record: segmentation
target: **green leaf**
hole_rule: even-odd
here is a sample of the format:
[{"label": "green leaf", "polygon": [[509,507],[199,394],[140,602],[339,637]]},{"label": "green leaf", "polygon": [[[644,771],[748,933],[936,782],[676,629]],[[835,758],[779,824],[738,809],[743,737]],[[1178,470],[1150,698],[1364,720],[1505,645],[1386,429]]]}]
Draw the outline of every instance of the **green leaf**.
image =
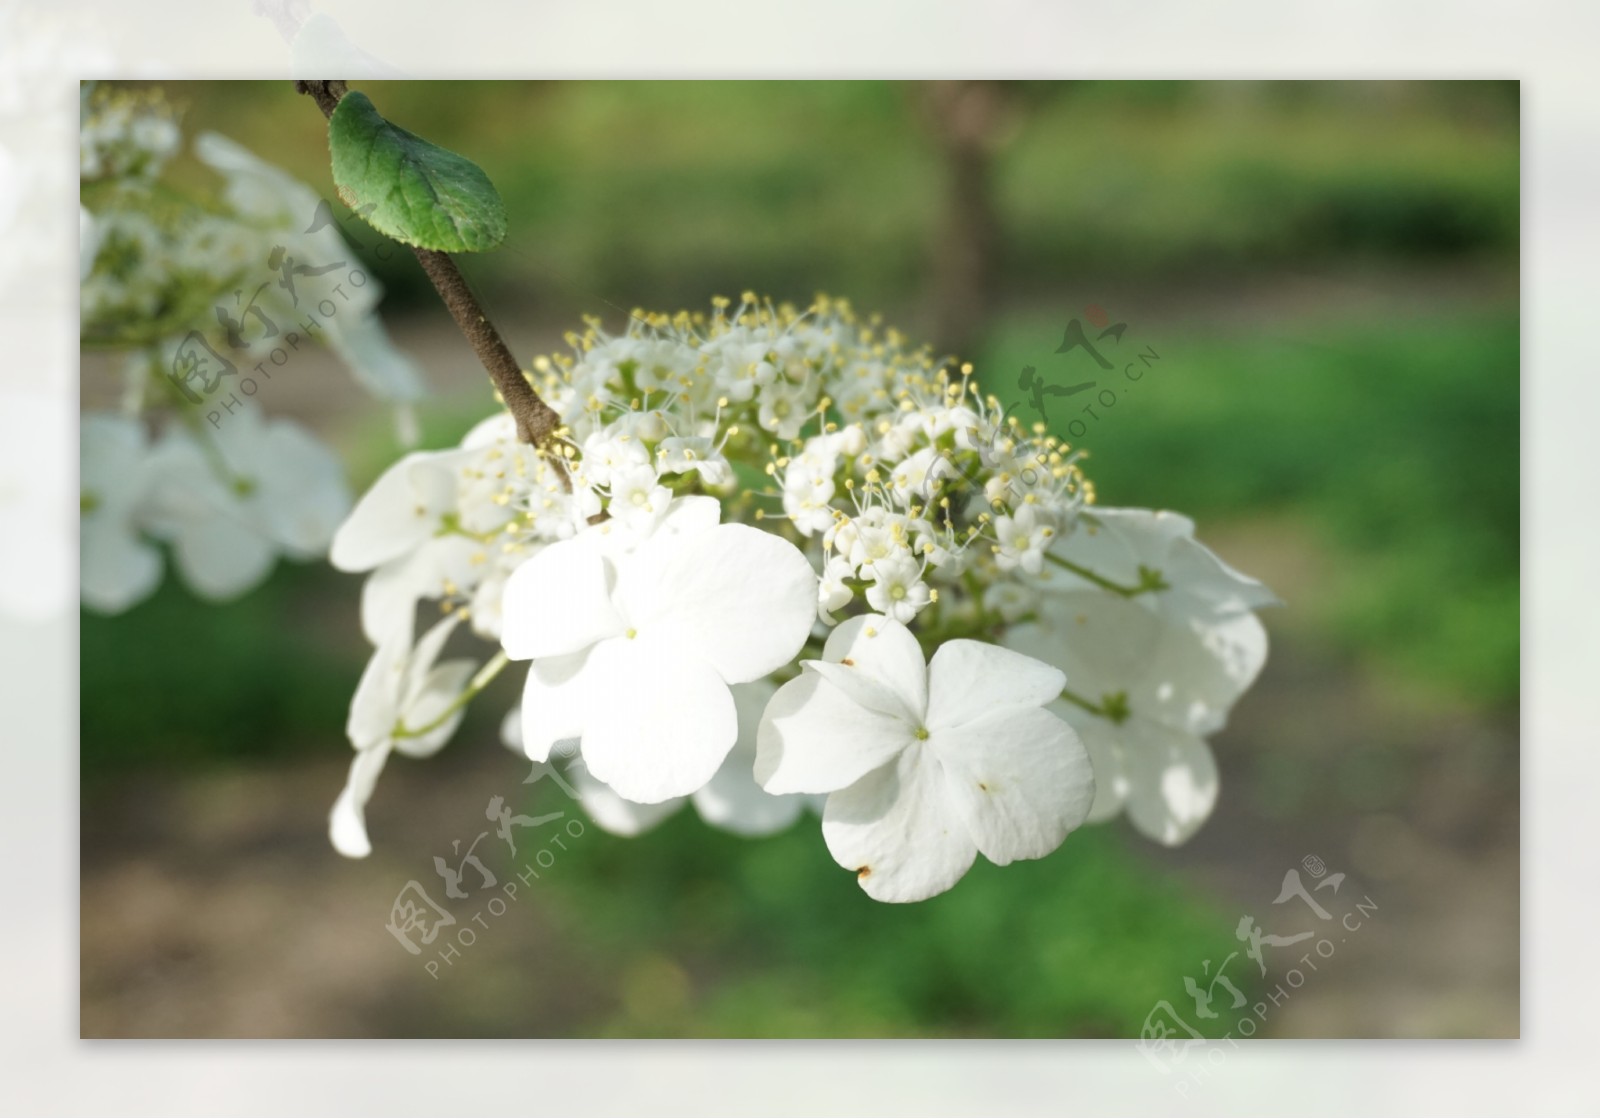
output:
[{"label": "green leaf", "polygon": [[330,118],[329,130],[333,177],[342,200],[377,230],[407,245],[448,252],[483,251],[496,247],[506,236],[507,221],[504,203],[482,169],[466,158],[432,144],[382,118],[366,95],[352,91],[343,96]]}]

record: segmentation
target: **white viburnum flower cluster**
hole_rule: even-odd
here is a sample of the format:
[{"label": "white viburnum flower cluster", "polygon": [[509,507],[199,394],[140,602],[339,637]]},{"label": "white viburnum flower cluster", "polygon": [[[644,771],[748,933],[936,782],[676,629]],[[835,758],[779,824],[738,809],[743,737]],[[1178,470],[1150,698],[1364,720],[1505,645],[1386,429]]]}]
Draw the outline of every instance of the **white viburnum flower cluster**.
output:
[{"label": "white viburnum flower cluster", "polygon": [[306,561],[322,556],[351,503],[341,463],[329,448],[292,420],[266,418],[257,407],[240,408],[224,432],[171,424],[152,442],[142,418],[111,414],[89,414],[81,417],[80,594],[84,606],[105,613],[120,613],[155,591],[164,565],[158,543],[168,544],[176,567],[193,592],[209,600],[226,601],[252,588],[268,575],[279,556]]},{"label": "white viburnum flower cluster", "polygon": [[[1010,418],[972,383],[970,366],[950,367],[839,301],[821,299],[804,311],[745,298],[715,301],[710,314],[634,315],[621,335],[590,321],[565,353],[535,361],[531,382],[564,419],[556,441],[540,451],[519,442],[509,415],[487,418],[455,448],[410,453],[380,477],[336,535],[331,558],[341,569],[368,572],[360,613],[377,662],[403,664],[418,604],[428,602],[501,651],[442,707],[428,691],[429,711],[459,712],[507,661],[528,662],[520,704],[505,720],[505,741],[541,764],[572,756],[570,788],[603,829],[636,836],[691,801],[706,822],[745,835],[768,834],[817,809],[827,850],[877,900],[915,901],[949,889],[981,854],[996,865],[1050,854],[1078,825],[1126,810],[1137,828],[1167,844],[1186,839],[1215,803],[1215,769],[1206,743],[1265,660],[1265,634],[1252,611],[1274,599],[1194,541],[1191,522],[1172,514],[1099,508],[1073,449]],[[349,806],[369,797],[376,763],[355,770],[332,824],[349,853]],[[415,754],[400,743],[442,725],[436,713],[426,723],[402,714],[391,729],[394,748]],[[412,681],[430,678],[434,649],[418,653]]]},{"label": "white viburnum flower cluster", "polygon": [[365,275],[326,204],[313,191],[221,135],[202,134],[191,150],[217,177],[212,195],[187,193],[161,179],[166,163],[183,145],[175,114],[156,92],[135,92],[90,84],[82,92],[80,137],[81,341],[84,348],[121,354],[125,386],[119,411],[86,414],[82,420],[82,604],[97,611],[117,614],[153,593],[164,569],[159,543],[170,544],[175,566],[195,593],[210,599],[230,599],[261,582],[279,555],[306,560],[324,555],[352,500],[340,464],[330,449],[297,423],[262,414],[272,375],[314,345],[328,345],[368,391],[395,406],[403,432],[411,428],[409,407],[425,390],[419,367],[391,344],[376,313],[381,287]]},{"label": "white viburnum flower cluster", "polygon": [[154,178],[180,147],[181,137],[175,113],[157,94],[125,92],[110,96],[98,96],[92,83],[84,83],[80,95],[85,112],[80,125],[80,176],[83,181],[92,182],[112,178],[142,177]]}]

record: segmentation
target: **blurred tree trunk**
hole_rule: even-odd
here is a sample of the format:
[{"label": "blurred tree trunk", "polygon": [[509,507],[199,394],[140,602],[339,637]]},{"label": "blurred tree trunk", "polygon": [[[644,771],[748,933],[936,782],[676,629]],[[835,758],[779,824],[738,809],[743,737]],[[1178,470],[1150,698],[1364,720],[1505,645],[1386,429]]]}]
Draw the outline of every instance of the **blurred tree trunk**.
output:
[{"label": "blurred tree trunk", "polygon": [[994,158],[1004,142],[1012,100],[1004,82],[991,81],[935,81],[917,84],[916,95],[940,152],[945,177],[943,210],[932,249],[929,302],[933,314],[932,332],[939,347],[968,358],[993,308],[1001,229],[992,184]]}]

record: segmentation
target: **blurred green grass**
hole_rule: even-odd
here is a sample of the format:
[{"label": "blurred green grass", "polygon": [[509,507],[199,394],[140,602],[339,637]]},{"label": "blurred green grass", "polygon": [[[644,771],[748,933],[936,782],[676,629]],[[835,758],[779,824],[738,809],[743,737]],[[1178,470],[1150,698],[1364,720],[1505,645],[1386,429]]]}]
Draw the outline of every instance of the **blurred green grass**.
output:
[{"label": "blurred green grass", "polygon": [[116,782],[124,773],[214,767],[252,760],[289,760],[322,750],[339,740],[366,648],[360,640],[355,582],[324,567],[284,564],[263,585],[233,602],[217,604],[197,599],[170,568],[156,594],[124,615],[107,617],[83,610],[80,616],[80,758],[86,788]]},{"label": "blurred green grass", "polygon": [[[952,892],[908,907],[870,900],[819,843],[816,818],[808,815],[782,835],[752,842],[710,829],[687,809],[642,839],[617,839],[592,828],[571,842],[539,884],[558,898],[569,936],[617,974],[620,1005],[587,1025],[601,1036],[986,1036],[991,1037],[1134,1036],[1158,999],[1182,1006],[1185,975],[1200,977],[1202,960],[1221,961],[1238,947],[1231,934],[1236,919],[1133,858],[1113,829],[1084,829],[1049,858],[997,868],[981,860]],[[540,805],[542,811],[571,807],[552,789]],[[1251,978],[1236,966],[1227,973],[1248,992]]]}]

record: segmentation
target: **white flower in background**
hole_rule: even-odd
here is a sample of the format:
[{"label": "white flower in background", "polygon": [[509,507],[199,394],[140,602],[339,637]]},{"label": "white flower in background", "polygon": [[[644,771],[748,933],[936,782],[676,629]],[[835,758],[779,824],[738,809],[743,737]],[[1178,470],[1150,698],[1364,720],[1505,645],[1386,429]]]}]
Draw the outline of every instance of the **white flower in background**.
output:
[{"label": "white flower in background", "polygon": [[155,474],[143,426],[137,419],[107,414],[87,414],[81,418],[81,531],[80,587],[83,604],[105,613],[119,613],[151,594],[159,582],[163,566],[159,550],[143,536],[143,519]]},{"label": "white flower in background", "polygon": [[627,434],[606,429],[592,434],[585,440],[581,457],[582,469],[594,485],[610,486],[614,478],[634,468],[647,467],[651,461],[649,451],[644,442]]},{"label": "white flower in background", "polygon": [[1011,623],[1019,620],[1036,609],[1041,596],[1035,589],[1016,582],[997,582],[988,587],[984,592],[981,602],[984,610],[998,615],[1004,622]]},{"label": "white flower in background", "polygon": [[[584,808],[599,827],[615,835],[633,837],[650,829],[692,801],[699,816],[709,825],[749,838],[773,834],[790,826],[810,804],[820,810],[818,798],[801,795],[774,796],[762,790],[753,777],[757,730],[763,712],[776,688],[766,680],[731,687],[737,714],[738,734],[736,744],[708,783],[688,797],[673,797],[655,804],[641,804],[626,800],[591,774],[581,762],[570,765],[565,771]],[[502,724],[502,737],[507,746],[522,753],[521,711],[514,709]]]},{"label": "white flower in background", "polygon": [[347,368],[358,384],[376,397],[394,402],[397,439],[405,446],[415,446],[420,436],[414,405],[427,394],[426,383],[419,364],[391,340],[377,311],[373,309],[361,314],[329,320],[324,339],[329,348]]},{"label": "white flower in background", "polygon": [[854,570],[846,558],[838,556],[832,556],[827,559],[822,576],[819,582],[818,603],[819,616],[826,625],[836,625],[833,613],[842,609],[852,601],[855,594],[845,581],[854,575]]},{"label": "white flower in background", "polygon": [[80,178],[100,183],[80,208],[80,320],[82,341],[127,354],[123,406],[131,417],[160,402],[171,406],[149,461],[149,490],[128,533],[105,534],[96,526],[84,538],[84,603],[96,609],[118,610],[150,592],[159,576],[159,555],[129,544],[144,534],[171,541],[176,568],[202,597],[227,599],[259,583],[280,553],[303,560],[321,554],[350,503],[337,462],[322,444],[288,421],[265,422],[253,406],[249,368],[272,357],[275,366],[306,343],[324,343],[348,366],[358,384],[395,405],[403,439],[416,437],[412,404],[425,391],[420,368],[392,344],[375,311],[382,289],[366,272],[342,233],[336,212],[311,189],[222,136],[207,134],[194,141],[194,155],[222,178],[222,190],[194,193],[159,178],[162,168],[183,143],[174,112],[156,95],[86,85],[80,99]]},{"label": "white flower in background", "polygon": [[[1160,579],[1160,589],[1135,596],[1142,605],[1182,618],[1201,620],[1220,618],[1280,603],[1272,591],[1259,581],[1234,570],[1194,539],[1194,521],[1179,514],[1138,509],[1117,509],[1096,506],[1086,512],[1071,535],[1058,541],[1051,551],[1124,586],[1141,586],[1141,571]],[[1048,586],[1064,590],[1093,589],[1094,584],[1068,571],[1053,569]]]},{"label": "white flower in background", "polygon": [[87,82],[80,95],[83,111],[80,123],[80,179],[92,181],[112,177],[154,178],[179,147],[181,138],[171,107],[166,104],[158,91],[136,93],[121,89],[98,94]]},{"label": "white flower in background", "polygon": [[1125,808],[1134,826],[1151,838],[1171,846],[1186,841],[1210,814],[1218,794],[1218,776],[1212,752],[1204,737],[1221,729],[1233,702],[1253,683],[1267,656],[1266,630],[1252,613],[1240,613],[1212,623],[1155,613],[1138,602],[1144,595],[1127,598],[1097,590],[1045,596],[1038,622],[1015,627],[1005,636],[1006,645],[1061,668],[1073,693],[1107,712],[1108,718],[1063,700],[1053,708],[1076,727],[1093,756],[1099,793],[1090,819],[1105,819]]},{"label": "white flower in background", "polygon": [[907,554],[876,560],[871,568],[873,582],[866,592],[867,601],[871,607],[901,623],[910,623],[931,600],[930,587],[922,580],[924,566]]},{"label": "white flower in background", "polygon": [[929,446],[914,452],[895,466],[890,475],[890,486],[902,500],[926,502],[937,487],[939,481],[954,474],[954,469],[946,457],[936,448]]},{"label": "white flower in background", "polygon": [[762,716],[755,776],[768,793],[830,793],[822,822],[825,841],[838,864],[857,873],[862,889],[881,901],[917,901],[947,890],[966,873],[980,851],[995,864],[1048,855],[1085,819],[1094,796],[1094,779],[1084,746],[1068,724],[1044,708],[1062,693],[1062,672],[1009,650],[970,640],[946,641],[928,664],[910,630],[887,617],[863,616],[844,623],[828,638],[822,661],[805,661],[803,675],[781,687]]},{"label": "white flower in background", "polygon": [[81,592],[84,605],[105,612],[120,612],[151,594],[159,581],[162,559],[147,537],[170,541],[177,568],[194,591],[207,598],[226,600],[250,588],[266,576],[279,554],[303,560],[321,555],[350,502],[338,459],[304,429],[287,420],[265,421],[254,408],[241,408],[215,431],[170,429],[153,449],[146,446],[142,422],[124,416],[88,415],[80,421],[83,459]]},{"label": "white flower in background", "polygon": [[834,525],[835,517],[831,503],[837,491],[833,475],[838,470],[837,436],[821,435],[807,441],[804,451],[790,459],[783,471],[782,483],[784,511],[801,534],[808,537],[826,531]]},{"label": "white flower in background", "polygon": [[761,428],[777,435],[780,439],[793,440],[813,413],[810,399],[813,395],[805,383],[795,384],[782,380],[775,380],[761,387],[759,395],[758,422]]},{"label": "white flower in background", "polygon": [[[274,300],[273,309],[289,319],[299,312],[303,318],[315,318],[328,344],[347,362],[357,382],[381,399],[404,403],[414,402],[425,394],[425,381],[417,364],[392,345],[375,314],[383,288],[368,275],[358,285],[350,280],[351,269],[359,269],[359,261],[333,221],[318,226],[317,219],[327,205],[310,187],[231,140],[216,133],[204,133],[194,141],[195,156],[225,178],[225,198],[243,218],[271,232],[261,242],[263,251],[259,265],[265,271],[271,250],[278,249],[303,266],[321,270],[337,263],[343,266],[315,275],[297,275],[293,298],[275,284],[264,293]],[[316,313],[324,299],[337,308],[332,315]]]},{"label": "white flower in background", "polygon": [[150,531],[172,544],[176,566],[192,589],[204,598],[227,599],[244,592],[264,579],[279,553],[298,560],[324,555],[338,525],[351,506],[341,464],[331,451],[302,427],[286,419],[266,420],[256,408],[246,405],[213,429],[194,434],[170,428],[151,456],[155,473],[147,522]]},{"label": "white flower in background", "polygon": [[742,524],[718,525],[654,533],[625,554],[608,556],[604,524],[540,551],[514,571],[505,590],[503,643],[509,657],[532,660],[523,697],[523,738],[528,757],[542,762],[556,741],[580,737],[583,758],[591,773],[627,799],[649,804],[692,793],[707,783],[725,760],[737,737],[735,709],[729,685],[754,681],[787,664],[804,643],[816,615],[816,576],[802,554],[786,541]]},{"label": "white flower in background", "polygon": [[[253,365],[290,340],[324,343],[342,359],[358,383],[381,399],[395,403],[403,430],[414,425],[410,408],[426,391],[420,367],[392,344],[375,310],[383,292],[344,239],[334,211],[309,187],[225,137],[207,132],[193,142],[194,155],[224,179],[220,203],[189,201],[180,190],[157,182],[157,173],[181,140],[171,109],[158,100],[116,90],[85,93],[80,130],[83,179],[115,178],[115,206],[80,214],[81,331],[101,344],[162,350],[194,328],[206,333],[217,350],[239,352],[238,364]],[[193,322],[164,320],[160,316],[175,307],[206,308]],[[232,333],[222,331],[211,307],[234,317]],[[147,337],[143,320],[154,321],[167,337]]]},{"label": "white flower in background", "polygon": [[[345,787],[334,803],[329,819],[329,839],[340,854],[354,858],[365,857],[371,850],[365,822],[365,808],[392,750],[413,757],[427,757],[438,751],[457,729],[465,708],[451,709],[468,685],[477,664],[461,659],[435,663],[458,621],[450,616],[435,624],[413,647],[411,626],[396,627],[376,649],[361,678],[351,704],[346,732],[356,752]],[[419,734],[404,734],[400,731],[425,731]]]},{"label": "white flower in background", "polygon": [[728,486],[734,477],[731,465],[710,436],[671,436],[663,439],[658,450],[658,462],[663,473],[696,473],[707,488],[715,490]]},{"label": "white flower in background", "polygon": [[995,546],[995,560],[1001,571],[1010,571],[1019,567],[1030,575],[1038,575],[1043,567],[1045,553],[1055,535],[1055,529],[1033,504],[1022,504],[1012,516],[1003,515],[996,518],[994,525],[997,542]]},{"label": "white flower in background", "polygon": [[635,531],[647,533],[666,514],[672,498],[671,490],[660,484],[656,470],[647,462],[642,465],[627,467],[615,473],[610,480],[610,494],[606,508],[610,515]]}]

